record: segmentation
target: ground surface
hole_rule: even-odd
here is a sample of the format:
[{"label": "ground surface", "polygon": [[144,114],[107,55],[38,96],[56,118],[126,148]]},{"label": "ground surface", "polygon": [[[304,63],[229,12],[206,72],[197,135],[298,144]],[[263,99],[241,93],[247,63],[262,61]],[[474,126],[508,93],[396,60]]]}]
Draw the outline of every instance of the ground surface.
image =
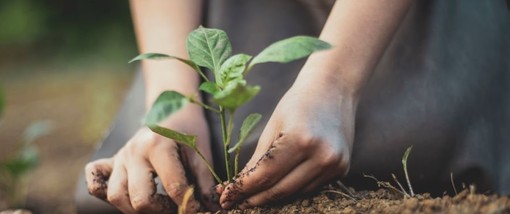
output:
[{"label": "ground surface", "polygon": [[364,191],[354,192],[353,198],[346,196],[342,193],[337,193],[342,190],[332,188],[328,188],[308,198],[298,198],[294,202],[284,205],[273,206],[244,210],[235,210],[227,212],[233,214],[249,214],[296,213],[510,213],[510,198],[493,195],[474,194],[467,189],[452,197],[446,196],[434,198],[427,194],[421,194],[414,197],[404,197],[399,193],[395,193],[385,189],[380,189],[377,191]]}]

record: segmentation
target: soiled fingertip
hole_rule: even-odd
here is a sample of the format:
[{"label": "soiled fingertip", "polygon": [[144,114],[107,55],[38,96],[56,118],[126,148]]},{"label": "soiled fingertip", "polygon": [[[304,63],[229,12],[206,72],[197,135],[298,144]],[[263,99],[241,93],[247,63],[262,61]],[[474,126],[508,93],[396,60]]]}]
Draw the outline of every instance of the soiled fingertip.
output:
[{"label": "soiled fingertip", "polygon": [[228,201],[224,202],[221,204],[221,206],[224,210],[225,209],[230,209],[233,203],[234,202]]},{"label": "soiled fingertip", "polygon": [[222,193],[225,189],[224,185],[219,184],[215,186],[214,189],[217,194],[222,194]]}]

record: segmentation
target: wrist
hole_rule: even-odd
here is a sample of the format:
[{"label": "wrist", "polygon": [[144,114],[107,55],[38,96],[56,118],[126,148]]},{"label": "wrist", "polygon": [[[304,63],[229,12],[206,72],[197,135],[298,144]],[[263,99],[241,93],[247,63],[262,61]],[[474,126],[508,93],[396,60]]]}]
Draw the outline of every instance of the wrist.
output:
[{"label": "wrist", "polygon": [[303,68],[299,74],[294,84],[300,87],[309,88],[313,87],[313,90],[318,90],[317,93],[322,94],[335,94],[342,97],[346,99],[348,98],[354,100],[358,100],[361,88],[360,84],[354,83],[347,78],[343,74],[347,72],[337,71],[338,68],[325,65],[315,65],[307,63]]},{"label": "wrist", "polygon": [[143,67],[145,82],[145,90],[146,98],[145,102],[147,111],[149,109],[160,94],[165,91],[176,91],[186,96],[193,96],[198,95],[198,99],[200,99],[199,92],[198,90],[200,81],[196,72],[188,66],[176,60],[164,60],[160,61],[144,61],[142,65]]}]

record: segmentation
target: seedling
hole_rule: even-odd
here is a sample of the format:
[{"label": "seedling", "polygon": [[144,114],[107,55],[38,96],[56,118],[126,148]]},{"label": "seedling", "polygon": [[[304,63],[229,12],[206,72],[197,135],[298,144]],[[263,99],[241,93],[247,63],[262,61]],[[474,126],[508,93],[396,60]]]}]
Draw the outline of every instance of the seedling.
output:
[{"label": "seedling", "polygon": [[5,195],[8,204],[12,206],[23,206],[26,194],[28,177],[27,176],[38,164],[39,157],[37,147],[32,143],[37,139],[51,132],[52,128],[52,124],[48,121],[38,121],[31,124],[25,129],[22,141],[17,151],[11,156],[0,163],[0,195]]},{"label": "seedling", "polygon": [[[231,146],[234,125],[233,121],[236,110],[256,96],[260,90],[260,86],[252,86],[246,82],[245,77],[256,64],[271,62],[285,63],[306,57],[316,51],[327,49],[331,47],[329,44],[316,38],[305,36],[296,36],[276,42],[266,48],[255,57],[245,54],[231,55],[232,51],[231,44],[226,33],[222,30],[200,27],[189,34],[186,44],[190,60],[159,53],[144,53],[129,62],[146,59],[173,59],[178,60],[190,66],[203,79],[203,83],[198,87],[202,91],[212,95],[212,105],[205,104],[194,97],[198,95],[184,95],[176,91],[165,91],[157,98],[145,119],[145,123],[152,131],[189,147],[204,161],[218,183],[222,184],[222,181],[196,145],[196,136],[186,133],[182,133],[157,125],[162,121],[176,112],[188,103],[196,104],[207,110],[217,113],[220,119],[222,131],[222,137],[224,149],[226,174],[227,181],[230,182],[239,171],[238,163],[241,147],[261,118],[261,114],[253,113],[246,117],[240,128],[239,138],[234,146]],[[206,68],[213,74],[214,80],[210,80],[200,68]],[[234,153],[234,164],[231,160],[230,153]]]},{"label": "seedling", "polygon": [[405,175],[409,190],[411,198],[412,196],[413,198],[415,194],[414,193],[409,177],[407,169],[407,160],[411,151],[412,147],[411,145],[410,147],[408,147],[404,154],[402,161],[404,171]]},{"label": "seedling", "polygon": [[403,168],[406,179],[408,185],[409,193],[405,189],[402,184],[398,181],[397,177],[393,173],[391,174],[395,182],[399,186],[400,190],[396,188],[388,182],[384,182],[380,181],[376,178],[374,176],[368,175],[363,174],[364,177],[370,178],[376,181],[377,185],[380,187],[384,187],[393,191],[401,194],[406,197],[413,197],[415,196],[409,177],[407,169],[407,160],[411,151],[412,147],[413,146],[409,146],[406,150],[403,156],[402,161]]}]

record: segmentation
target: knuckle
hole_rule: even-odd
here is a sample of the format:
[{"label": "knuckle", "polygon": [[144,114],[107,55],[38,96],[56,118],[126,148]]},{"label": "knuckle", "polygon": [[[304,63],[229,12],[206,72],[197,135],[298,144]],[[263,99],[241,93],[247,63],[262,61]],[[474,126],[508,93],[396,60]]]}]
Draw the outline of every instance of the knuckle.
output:
[{"label": "knuckle", "polygon": [[176,199],[180,199],[184,194],[187,189],[187,185],[186,184],[176,183],[171,183],[169,184],[164,186],[165,189],[170,197],[175,200]]},{"label": "knuckle", "polygon": [[97,168],[97,163],[95,162],[90,162],[86,164],[84,169],[86,174],[94,172]]},{"label": "knuckle", "polygon": [[341,159],[339,155],[335,152],[331,151],[327,151],[322,154],[321,157],[319,164],[322,167],[328,167],[338,165],[341,161]]},{"label": "knuckle", "polygon": [[121,205],[124,198],[123,194],[118,192],[116,193],[112,193],[107,195],[107,199],[110,204],[117,207]]},{"label": "knuckle", "polygon": [[137,196],[131,197],[131,204],[134,209],[139,212],[150,211],[152,207],[151,200],[150,202],[149,196],[135,195]]},{"label": "knuckle", "polygon": [[314,144],[314,140],[315,141],[314,137],[308,134],[304,133],[301,133],[296,140],[295,144],[297,147],[297,148],[305,151],[312,148]]}]

